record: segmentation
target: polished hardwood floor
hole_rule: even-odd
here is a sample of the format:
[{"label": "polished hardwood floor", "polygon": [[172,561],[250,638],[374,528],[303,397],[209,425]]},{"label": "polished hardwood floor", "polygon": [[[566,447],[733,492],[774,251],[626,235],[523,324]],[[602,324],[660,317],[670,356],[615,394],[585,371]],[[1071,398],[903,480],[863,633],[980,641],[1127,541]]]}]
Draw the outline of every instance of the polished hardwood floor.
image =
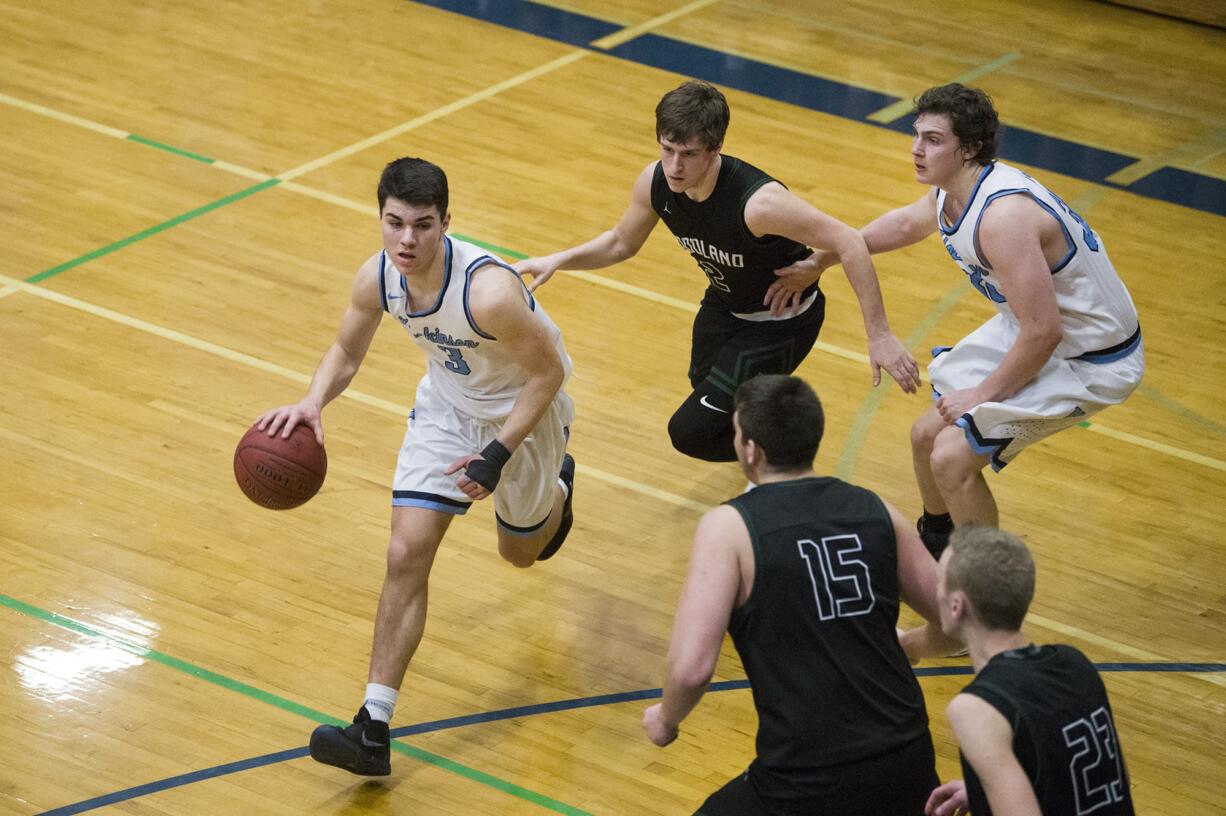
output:
[{"label": "polished hardwood floor", "polygon": [[[1226,506],[1226,367],[1222,362],[1226,168],[1226,32],[1095,2],[973,0],[950,10],[872,0],[845,5],[781,0],[584,0],[480,5],[502,24],[413,2],[0,2],[0,237],[0,640],[0,813],[686,814],[751,760],[756,721],[747,689],[713,689],[665,751],[642,738],[643,691],[656,688],[696,519],[745,484],[735,467],[698,464],[670,450],[666,421],[685,393],[690,322],[705,281],[661,227],[634,260],[596,273],[562,273],[539,292],[575,359],[577,527],[558,559],[521,573],[498,560],[489,506],[454,523],[435,566],[426,638],[409,671],[393,726],[404,728],[389,780],[368,783],[305,759],[306,738],[316,721],[346,719],[360,700],[385,553],[389,480],[422,361],[393,325],[381,331],[352,389],[325,412],[330,470],[322,493],[300,509],[277,513],[255,507],[236,490],[229,460],[246,425],[265,408],[296,399],[334,333],[356,266],[380,245],[373,192],[381,166],[398,155],[425,155],[450,174],[453,232],[493,245],[508,259],[560,249],[595,235],[621,215],[634,177],[654,156],[652,109],[682,75],[655,65],[682,59],[686,73],[743,70],[726,87],[734,115],[725,150],[763,167],[821,209],[855,225],[918,197],[904,133],[880,125],[906,116],[888,101],[874,117],[826,113],[851,87],[892,100],[956,78],[988,89],[1041,177],[1096,228],[1133,293],[1145,326],[1146,381],[1130,401],[1036,447],[992,480],[1006,526],[1027,538],[1040,565],[1030,630],[1035,640],[1072,642],[1104,665],[1139,810],[1150,815],[1225,811],[1226,605],[1222,506]],[[799,370],[822,394],[829,420],[818,468],[858,482],[916,514],[907,433],[928,398],[870,386],[859,314],[837,268],[823,280],[830,304],[820,344]],[[991,314],[934,241],[876,259],[892,325],[917,354],[961,336]],[[957,752],[942,711],[966,677],[922,675],[943,778],[958,774]],[[809,105],[780,101],[778,90],[798,78],[822,88]],[[745,677],[728,643],[716,681]]]}]

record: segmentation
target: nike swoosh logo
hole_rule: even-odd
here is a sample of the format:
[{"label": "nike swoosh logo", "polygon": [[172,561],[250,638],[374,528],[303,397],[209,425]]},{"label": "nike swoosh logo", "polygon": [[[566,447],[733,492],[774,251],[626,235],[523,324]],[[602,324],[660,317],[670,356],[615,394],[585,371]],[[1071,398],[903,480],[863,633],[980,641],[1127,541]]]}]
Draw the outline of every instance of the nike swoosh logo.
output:
[{"label": "nike swoosh logo", "polygon": [[718,412],[727,414],[729,412],[714,405],[707,401],[707,395],[704,394],[700,399],[700,404],[710,409],[714,410]]},{"label": "nike swoosh logo", "polygon": [[388,295],[387,298],[388,300],[401,299],[403,298],[403,295]]},{"label": "nike swoosh logo", "polygon": [[360,736],[362,745],[369,748],[380,748],[387,747],[386,743],[375,742],[369,740],[364,732]]}]

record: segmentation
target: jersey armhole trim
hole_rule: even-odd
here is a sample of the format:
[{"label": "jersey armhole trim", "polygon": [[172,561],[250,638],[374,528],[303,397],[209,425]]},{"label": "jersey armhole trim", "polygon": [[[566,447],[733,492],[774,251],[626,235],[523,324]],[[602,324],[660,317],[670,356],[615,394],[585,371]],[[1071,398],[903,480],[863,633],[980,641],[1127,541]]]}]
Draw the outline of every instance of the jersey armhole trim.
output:
[{"label": "jersey armhole trim", "polygon": [[523,282],[522,278],[514,268],[491,255],[483,255],[472,262],[465,270],[465,282],[463,294],[463,306],[466,319],[470,326],[479,336],[495,342],[497,338],[482,330],[477,324],[472,314],[469,303],[473,274],[480,268],[490,265],[497,266],[510,272],[520,284],[526,299],[527,304],[532,312],[536,312],[536,302],[534,297]]},{"label": "jersey armhole trim", "polygon": [[979,239],[979,232],[981,220],[989,205],[997,198],[1015,194],[1024,194],[1050,214],[1060,227],[1066,241],[1067,251],[1064,257],[1050,269],[1050,273],[1054,275],[1066,267],[1076,254],[1077,246],[1067,226],[1054,209],[1035,195],[1033,191],[1027,188],[1012,188],[995,192],[987,198],[977,217],[972,238],[975,252],[979,259],[987,269],[991,270],[992,266],[982,251]]},{"label": "jersey armhole trim", "polygon": [[733,612],[743,614],[750,610],[754,602],[754,591],[759,572],[760,557],[758,539],[748,514],[737,502],[727,502],[739,515],[746,528],[750,543],[754,569],[753,580],[750,585],[744,602],[740,605],[733,608]]},{"label": "jersey armhole trim", "polygon": [[377,271],[380,294],[383,310],[390,313],[389,303],[388,305],[385,276],[386,250],[381,250],[379,256],[378,272]]}]

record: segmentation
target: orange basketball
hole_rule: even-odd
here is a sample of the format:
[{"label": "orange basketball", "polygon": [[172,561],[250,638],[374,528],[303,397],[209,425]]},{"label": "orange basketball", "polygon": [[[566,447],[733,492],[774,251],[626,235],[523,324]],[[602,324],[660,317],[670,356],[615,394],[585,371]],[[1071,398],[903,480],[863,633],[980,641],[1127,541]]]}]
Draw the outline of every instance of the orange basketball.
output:
[{"label": "orange basketball", "polygon": [[327,457],[324,448],[317,443],[312,429],[304,424],[298,424],[288,438],[282,438],[281,433],[271,437],[253,425],[241,439],[235,451],[233,465],[235,477],[240,488],[247,497],[260,506],[276,510],[294,508],[304,503],[316,494],[324,482],[327,468]]}]

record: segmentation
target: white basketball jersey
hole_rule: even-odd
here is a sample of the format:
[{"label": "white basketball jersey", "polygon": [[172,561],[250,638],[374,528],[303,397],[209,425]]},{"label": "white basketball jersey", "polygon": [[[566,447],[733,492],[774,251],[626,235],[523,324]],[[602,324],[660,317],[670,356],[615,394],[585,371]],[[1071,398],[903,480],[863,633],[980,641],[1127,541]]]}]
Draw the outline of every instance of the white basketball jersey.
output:
[{"label": "white basketball jersey", "polygon": [[[479,420],[497,420],[508,416],[527,375],[507,354],[496,339],[477,326],[468,308],[468,295],[474,271],[493,263],[517,275],[509,266],[473,244],[444,236],[444,263],[443,282],[435,303],[411,313],[405,279],[383,251],[379,256],[379,281],[383,308],[400,322],[426,354],[429,362],[424,383],[465,414]],[[523,287],[524,297],[538,321],[544,325],[561,359],[567,378],[571,372],[571,361],[565,350],[559,330],[527,289]]]},{"label": "white basketball jersey", "polygon": [[987,297],[1008,321],[1017,322],[990,267],[979,251],[978,231],[983,212],[996,198],[1019,194],[1027,195],[1059,222],[1068,246],[1067,254],[1051,269],[1063,335],[1055,355],[1066,359],[1081,357],[1096,362],[1119,358],[1140,346],[1139,318],[1129,293],[1115,270],[1098,235],[1056,195],[1019,169],[996,161],[984,167],[961,217],[951,226],[943,215],[946,193],[937,189],[938,226],[947,251],[980,293]]}]

